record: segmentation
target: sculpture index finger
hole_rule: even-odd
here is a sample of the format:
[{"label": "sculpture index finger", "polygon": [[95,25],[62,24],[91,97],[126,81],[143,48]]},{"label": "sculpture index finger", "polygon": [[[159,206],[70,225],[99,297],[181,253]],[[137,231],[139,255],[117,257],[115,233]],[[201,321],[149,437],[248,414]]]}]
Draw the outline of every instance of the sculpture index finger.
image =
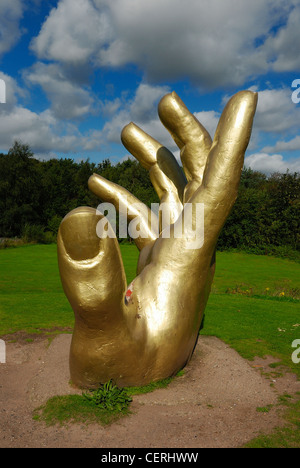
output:
[{"label": "sculpture index finger", "polygon": [[158,236],[158,219],[154,212],[131,193],[127,190],[117,184],[112,182],[97,174],[93,174],[89,179],[88,184],[90,190],[104,202],[112,204],[119,213],[121,218],[121,214],[126,218],[121,220],[127,225],[129,223],[128,230],[131,222],[139,228],[136,232],[133,238],[138,249],[141,250],[147,245],[155,240]]}]

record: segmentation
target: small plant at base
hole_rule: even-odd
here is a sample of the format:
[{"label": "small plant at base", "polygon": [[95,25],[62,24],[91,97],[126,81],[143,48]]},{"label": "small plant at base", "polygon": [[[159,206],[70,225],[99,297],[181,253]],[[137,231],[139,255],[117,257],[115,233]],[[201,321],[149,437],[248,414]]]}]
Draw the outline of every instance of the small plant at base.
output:
[{"label": "small plant at base", "polygon": [[111,380],[103,384],[97,389],[88,391],[82,394],[84,398],[85,398],[94,405],[102,409],[113,412],[116,411],[122,411],[127,408],[132,400],[125,389],[119,389]]},{"label": "small plant at base", "polygon": [[256,410],[258,412],[266,413],[270,412],[270,409],[271,411],[273,405],[271,404],[268,405],[264,407],[257,407]]}]

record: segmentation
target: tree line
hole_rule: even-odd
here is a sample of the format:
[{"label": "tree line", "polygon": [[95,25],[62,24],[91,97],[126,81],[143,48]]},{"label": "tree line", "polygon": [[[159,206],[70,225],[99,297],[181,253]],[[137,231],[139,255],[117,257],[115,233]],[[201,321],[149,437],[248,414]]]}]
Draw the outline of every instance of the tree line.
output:
[{"label": "tree line", "polygon": [[[0,238],[19,237],[40,242],[51,242],[55,240],[60,222],[67,213],[78,206],[91,206],[96,208],[101,201],[90,192],[87,185],[88,179],[94,172],[124,187],[148,206],[159,201],[150,180],[148,172],[137,161],[129,159],[114,165],[108,160],[96,164],[89,161],[76,162],[72,159],[53,159],[42,161],[35,159],[29,146],[16,142],[7,154],[0,154]],[[242,174],[237,201],[222,231],[218,241],[218,249],[239,249],[261,253],[296,252],[300,250],[299,216],[300,212],[300,173],[275,173],[268,177],[262,173],[244,167]]]}]

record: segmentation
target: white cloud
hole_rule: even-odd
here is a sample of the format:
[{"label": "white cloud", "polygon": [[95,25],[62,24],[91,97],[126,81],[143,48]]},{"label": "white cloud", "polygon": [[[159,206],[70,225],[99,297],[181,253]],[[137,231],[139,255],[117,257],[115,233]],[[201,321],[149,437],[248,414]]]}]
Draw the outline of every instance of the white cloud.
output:
[{"label": "white cloud", "polygon": [[21,88],[17,83],[15,79],[8,75],[0,71],[0,79],[4,80],[5,86],[5,104],[1,104],[0,110],[2,114],[8,114],[13,108],[17,104],[19,97],[23,97],[27,95],[26,91]]},{"label": "white cloud", "polygon": [[27,83],[41,86],[51,103],[51,109],[56,118],[63,119],[81,118],[86,115],[94,112],[95,98],[93,98],[90,90],[73,81],[72,77],[66,76],[66,70],[57,64],[45,64],[37,61],[31,68],[26,70],[23,75]]},{"label": "white cloud", "polygon": [[279,141],[273,146],[267,146],[263,148],[263,151],[267,152],[288,151],[295,151],[300,150],[300,137],[298,134],[296,137],[288,141]]},{"label": "white cloud", "polygon": [[19,23],[22,17],[23,13],[23,7],[22,0],[1,0],[0,5],[0,56],[2,55],[11,49],[19,39],[21,35],[21,32],[19,28]]},{"label": "white cloud", "polygon": [[245,158],[245,166],[250,168],[254,170],[269,174],[276,172],[285,173],[288,168],[290,172],[300,172],[300,159],[296,160],[284,160],[283,156],[279,154],[275,154],[271,155],[266,153],[255,153]]},{"label": "white cloud", "polygon": [[120,135],[123,127],[132,121],[153,137],[164,144],[169,143],[167,144],[175,145],[168,133],[160,123],[157,112],[157,105],[161,97],[171,90],[166,86],[152,86],[147,84],[141,83],[137,89],[134,98],[124,102],[122,107],[120,107],[119,112],[114,115],[112,119],[105,124],[102,132],[103,136],[106,141],[120,143]]},{"label": "white cloud", "polygon": [[291,88],[284,88],[282,89],[270,89],[259,91],[258,98],[257,110],[255,115],[254,126],[261,131],[274,133],[283,132],[292,129],[299,128],[299,108],[292,102],[291,98],[292,92]]},{"label": "white cloud", "polygon": [[213,110],[209,111],[207,111],[195,112],[194,114],[198,121],[203,125],[210,135],[213,140],[213,138],[219,121],[220,115],[221,114]]},{"label": "white cloud", "polygon": [[299,1],[291,2],[295,7],[291,10],[287,20],[286,25],[279,29],[276,34],[273,34],[268,37],[264,46],[267,52],[268,58],[271,63],[271,68],[275,71],[284,72],[282,71],[299,70],[299,54],[300,32],[299,24],[300,22],[300,9],[295,6],[299,6]]},{"label": "white cloud", "polygon": [[105,101],[101,103],[101,111],[104,116],[108,117],[112,117],[120,108],[122,104],[122,102],[120,98],[116,98],[112,100],[103,100]]},{"label": "white cloud", "polygon": [[19,96],[28,97],[24,91],[13,78],[0,72],[0,78],[5,80],[7,93],[7,103],[0,106],[0,131],[1,151],[7,151],[17,139],[30,145],[35,154],[41,157],[56,153],[74,153],[100,150],[111,143],[121,143],[120,136],[123,127],[131,121],[134,121],[155,138],[172,142],[171,138],[158,119],[157,110],[157,105],[160,98],[170,90],[165,86],[154,87],[143,83],[139,85],[133,98],[129,100],[115,98],[111,102],[106,101],[102,108],[111,119],[107,121],[103,128],[98,130],[90,130],[82,134],[70,118],[78,117],[89,111],[93,103],[89,93],[66,79],[57,64],[46,65],[38,62],[35,66],[25,72],[24,76],[27,83],[40,84],[52,101],[52,107],[40,113],[32,111],[23,106],[19,102]]},{"label": "white cloud", "polygon": [[50,154],[57,153],[73,153],[94,147],[101,148],[101,139],[100,135],[95,134],[91,142],[89,140],[88,135],[82,135],[72,123],[60,121],[51,109],[40,113],[34,112],[26,108],[19,104],[19,97],[27,97],[27,93],[18,85],[15,79],[8,75],[0,72],[0,78],[4,80],[6,84],[6,103],[0,105],[0,141],[1,147],[0,151],[7,151],[13,144],[15,140],[21,141],[27,144],[31,147],[35,154],[45,157]]},{"label": "white cloud", "polygon": [[[300,109],[292,101],[292,88],[284,88],[260,90],[256,87],[249,88],[249,89],[258,93],[258,101],[253,126],[254,131],[278,134],[297,129],[299,128],[299,117]],[[225,106],[225,105],[231,96],[225,95],[221,103]]]},{"label": "white cloud", "polygon": [[267,31],[272,24],[273,14],[272,2],[256,0],[250,2],[230,0],[205,0],[200,2],[196,0],[188,0],[184,2],[177,0],[154,0],[150,2],[139,2],[135,0],[115,0],[110,7],[111,21],[116,32],[114,37],[105,49],[101,49],[98,56],[100,64],[118,66],[133,62],[142,67],[150,78],[177,78],[181,76],[188,76],[207,86],[216,86],[220,84],[241,84],[248,73],[252,74],[266,68],[266,63],[255,54],[254,39]]},{"label": "white cloud", "polygon": [[157,118],[157,102],[161,99],[163,95],[171,90],[166,86],[153,86],[146,84],[141,83],[137,89],[134,100],[130,107],[130,113],[133,121],[137,121],[140,123],[151,120]]},{"label": "white cloud", "polygon": [[[146,76],[150,79],[176,79],[188,76],[198,86],[214,87],[222,85],[242,85],[246,79],[274,68],[288,70],[299,68],[298,56],[300,4],[298,0],[213,0],[163,0],[142,1],[138,0],[60,0],[56,8],[51,11],[39,34],[32,42],[32,48],[39,58],[83,65],[89,63],[99,67],[120,67],[127,64],[135,64],[144,70]],[[275,34],[271,31],[280,19],[282,25]]]},{"label": "white cloud", "polygon": [[8,150],[16,140],[20,141],[29,145],[35,153],[46,154],[53,151],[65,153],[75,151],[78,147],[80,139],[76,134],[61,134],[56,126],[56,122],[49,111],[39,114],[31,111],[23,107],[15,106],[9,114],[0,113],[0,132],[1,150]]},{"label": "white cloud", "polygon": [[43,25],[39,34],[32,42],[32,48],[39,58],[47,59],[71,63],[84,63],[89,61],[92,57],[97,49],[104,45],[111,35],[110,29],[105,11],[96,10],[91,0],[62,0],[58,2],[57,8],[53,8],[48,17]]}]

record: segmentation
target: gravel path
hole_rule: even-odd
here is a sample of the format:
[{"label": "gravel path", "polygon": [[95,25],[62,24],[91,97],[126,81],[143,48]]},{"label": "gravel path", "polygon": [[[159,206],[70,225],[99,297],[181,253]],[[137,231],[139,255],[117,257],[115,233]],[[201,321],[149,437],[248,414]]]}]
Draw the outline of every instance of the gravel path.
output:
[{"label": "gravel path", "polygon": [[69,386],[68,357],[71,334],[60,334],[49,344],[48,339],[40,338],[28,343],[19,339],[15,342],[8,342],[6,336],[6,364],[0,364],[0,448],[42,447],[57,448],[89,447],[100,448],[238,448],[261,432],[269,432],[276,426],[284,424],[278,406],[274,406],[268,413],[257,412],[257,407],[277,404],[278,396],[286,392],[292,394],[300,390],[300,384],[294,375],[287,373],[282,377],[275,379],[269,376],[272,371],[268,364],[276,360],[271,358],[246,361],[236,352],[217,338],[201,336],[192,359],[186,368],[183,376],[177,378],[165,389],[161,389],[151,393],[134,397],[131,408],[134,413],[107,427],[103,427],[95,424],[89,425],[73,424],[68,427],[53,426],[48,428],[44,423],[32,420],[32,411],[52,396],[77,392]]}]

